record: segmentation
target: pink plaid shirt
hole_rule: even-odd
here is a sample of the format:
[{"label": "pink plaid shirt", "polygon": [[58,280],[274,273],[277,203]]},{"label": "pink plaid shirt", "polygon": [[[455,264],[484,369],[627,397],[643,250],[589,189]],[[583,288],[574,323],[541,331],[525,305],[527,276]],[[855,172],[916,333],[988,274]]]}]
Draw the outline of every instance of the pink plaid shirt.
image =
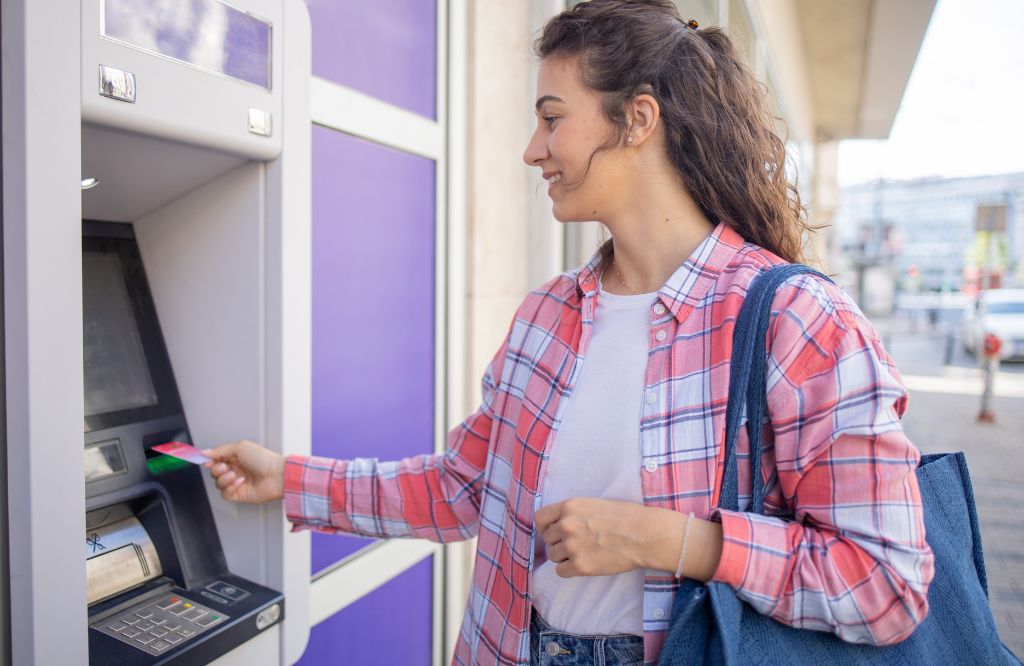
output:
[{"label": "pink plaid shirt", "polygon": [[[925,536],[915,470],[920,454],[899,428],[907,397],[896,370],[869,323],[839,288],[809,276],[794,277],[777,292],[769,334],[768,409],[762,472],[766,481],[768,513],[794,513],[795,520],[716,510],[721,479],[733,325],[750,282],[758,271],[781,260],[720,224],[661,288],[650,309],[649,352],[640,423],[644,504],[722,521],[724,546],[715,579],[729,584],[755,609],[788,625],[832,632],[849,641],[883,644],[906,638],[927,613],[927,590],[934,564]],[[455,664],[528,664],[535,510],[540,507],[546,460],[583,365],[595,313],[601,257],[597,253],[586,266],[553,279],[526,297],[483,379],[483,401],[478,411],[449,433],[447,453],[387,462],[291,456],[285,472],[285,508],[296,527],[377,537],[415,537],[447,542],[479,536],[472,586],[454,657]],[[678,584],[670,572],[647,570],[644,585],[645,662],[657,661]],[[742,429],[738,442],[741,506],[749,504],[748,442]]]}]

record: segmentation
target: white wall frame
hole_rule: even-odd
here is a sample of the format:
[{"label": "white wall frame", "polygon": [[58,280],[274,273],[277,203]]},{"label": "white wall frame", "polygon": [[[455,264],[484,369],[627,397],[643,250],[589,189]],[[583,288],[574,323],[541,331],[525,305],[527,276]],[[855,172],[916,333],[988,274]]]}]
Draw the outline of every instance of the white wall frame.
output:
[{"label": "white wall frame", "polygon": [[[466,354],[452,351],[467,349],[468,331],[467,303],[469,291],[468,277],[467,210],[467,158],[468,154],[467,137],[468,111],[467,107],[468,15],[467,0],[448,0],[446,72],[447,81],[446,146],[446,179],[447,229],[445,254],[447,258],[446,305],[446,409],[443,432],[439,433],[438,451],[444,451],[447,431],[463,420],[471,407],[467,403],[469,392]],[[443,640],[442,663],[449,663],[455,647],[468,594],[475,545],[473,541],[444,545]]]},{"label": "white wall frame", "polygon": [[337,567],[315,578],[310,597],[310,622],[313,626],[331,617],[340,610],[364,597],[431,555],[439,557],[442,546],[423,540],[389,540],[376,543],[343,560]]},{"label": "white wall frame", "polygon": [[[434,382],[434,452],[440,454],[446,450],[447,417],[447,357],[448,353],[447,334],[449,327],[447,318],[448,284],[448,148],[446,144],[449,107],[449,0],[436,0],[435,113],[440,136],[440,151],[435,161],[435,237]],[[445,630],[446,624],[445,612],[447,584],[446,567],[447,551],[444,547],[431,544],[433,550],[432,569],[432,657],[434,666],[443,666],[446,652]]]},{"label": "white wall frame", "polygon": [[[380,100],[358,90],[314,76],[311,80],[311,106],[313,123],[405,152],[434,160],[440,160],[444,153],[444,129],[442,123]],[[439,102],[438,117],[441,118]],[[442,78],[439,71],[438,82]]]}]

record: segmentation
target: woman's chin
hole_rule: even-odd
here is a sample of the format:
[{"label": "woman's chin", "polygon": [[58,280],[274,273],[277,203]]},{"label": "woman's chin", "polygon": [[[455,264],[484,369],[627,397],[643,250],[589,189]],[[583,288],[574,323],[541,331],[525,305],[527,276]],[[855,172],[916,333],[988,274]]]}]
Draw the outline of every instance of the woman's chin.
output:
[{"label": "woman's chin", "polygon": [[552,206],[552,214],[556,221],[564,223],[590,221],[591,218],[581,215],[582,211],[575,210],[557,201],[553,201]]}]

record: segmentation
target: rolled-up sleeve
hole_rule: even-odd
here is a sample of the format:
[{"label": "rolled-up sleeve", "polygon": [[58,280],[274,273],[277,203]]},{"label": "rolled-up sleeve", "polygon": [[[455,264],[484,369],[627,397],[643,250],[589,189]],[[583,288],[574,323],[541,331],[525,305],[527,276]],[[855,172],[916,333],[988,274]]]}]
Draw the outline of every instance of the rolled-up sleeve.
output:
[{"label": "rolled-up sleeve", "polygon": [[774,446],[766,452],[763,474],[769,486],[777,485],[782,505],[773,509],[792,514],[792,519],[719,510],[724,539],[722,557],[714,578],[732,585],[742,599],[762,613],[791,626],[832,632],[846,641],[881,645],[906,639],[927,613],[927,589],[933,575],[933,556],[926,542],[920,495],[915,473],[921,454],[901,430],[900,421],[908,400],[896,370],[869,323],[836,287],[805,276],[792,281],[776,296],[768,375],[768,409]]}]

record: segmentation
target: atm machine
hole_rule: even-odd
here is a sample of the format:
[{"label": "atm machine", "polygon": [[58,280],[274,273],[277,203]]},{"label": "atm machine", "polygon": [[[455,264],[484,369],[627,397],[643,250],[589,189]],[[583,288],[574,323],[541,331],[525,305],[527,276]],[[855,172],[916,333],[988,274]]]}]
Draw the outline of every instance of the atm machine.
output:
[{"label": "atm machine", "polygon": [[[61,664],[292,664],[302,655],[308,636],[309,536],[291,533],[280,504],[253,506],[225,502],[203,468],[153,450],[159,443],[180,442],[206,448],[245,437],[284,454],[308,453],[310,438],[310,25],[302,0],[50,0],[51,8],[79,18],[78,49],[25,41],[3,52],[24,58],[28,71],[44,53],[51,71],[80,80],[80,117],[77,127],[81,174],[72,184],[81,203],[73,221],[38,214],[50,203],[29,191],[20,217],[4,201],[5,294],[25,297],[25,313],[47,311],[51,326],[36,340],[7,337],[7,396],[24,391],[27,415],[45,399],[54,424],[79,423],[78,440],[43,438],[27,427],[23,451],[16,435],[21,403],[9,399],[8,492],[10,505],[12,642],[14,658],[47,664],[46,654],[62,654]],[[63,369],[70,384],[60,400],[31,392],[32,385],[60,384],[59,369],[33,351],[71,330],[79,345],[52,355],[81,353],[82,375]],[[20,155],[4,146],[5,197],[12,165],[21,159],[30,179],[34,161],[50,159],[56,142],[35,141],[29,131]],[[77,239],[82,252],[52,260],[26,240],[25,267],[9,245],[42,230],[62,248]],[[73,300],[32,278],[32,260],[81,296],[81,309],[65,306]],[[78,478],[77,489],[63,488],[48,495],[30,477],[47,464],[54,478]],[[23,534],[61,544],[71,543],[67,525],[77,525],[77,548],[22,546]],[[39,113],[54,115],[58,92],[39,87]],[[59,494],[82,518],[50,520]],[[55,618],[70,647],[53,646],[46,618]],[[34,82],[25,80],[24,121],[31,128]],[[9,133],[9,65],[5,62],[4,133]],[[66,202],[67,181],[54,179],[52,197]],[[10,476],[26,460],[33,465],[26,482]],[[19,631],[18,607],[32,614],[30,629]],[[36,0],[12,2],[31,18]],[[38,575],[43,557],[53,577]],[[31,353],[13,360],[20,344]],[[5,306],[6,325],[15,310]],[[41,446],[53,454],[41,460]]]},{"label": "atm machine", "polygon": [[86,531],[85,547],[90,662],[111,664],[208,663],[280,622],[285,611],[282,593],[236,575],[228,567],[200,469],[194,464],[153,451],[153,445],[192,441],[133,230],[132,224],[87,221],[83,227],[83,330],[84,334]]}]

